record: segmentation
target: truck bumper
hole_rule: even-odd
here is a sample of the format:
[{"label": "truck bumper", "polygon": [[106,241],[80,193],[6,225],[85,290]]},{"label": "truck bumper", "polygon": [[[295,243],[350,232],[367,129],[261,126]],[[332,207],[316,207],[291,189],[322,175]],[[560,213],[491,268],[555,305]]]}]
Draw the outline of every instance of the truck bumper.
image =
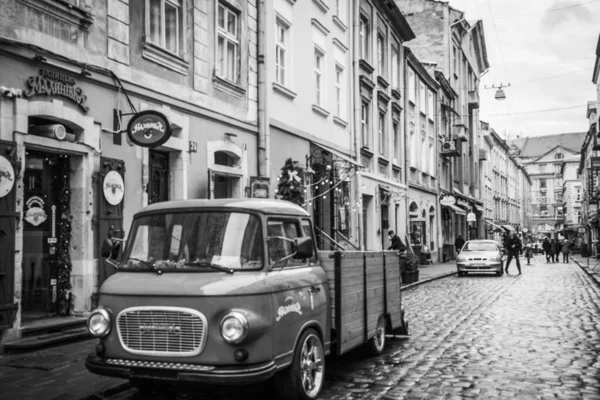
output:
[{"label": "truck bumper", "polygon": [[214,366],[192,364],[143,361],[103,358],[91,352],[86,359],[85,366],[90,372],[101,375],[130,379],[145,379],[166,382],[180,382],[199,383],[217,385],[242,385],[264,381],[273,377],[276,371],[276,367],[274,361],[250,365]]}]

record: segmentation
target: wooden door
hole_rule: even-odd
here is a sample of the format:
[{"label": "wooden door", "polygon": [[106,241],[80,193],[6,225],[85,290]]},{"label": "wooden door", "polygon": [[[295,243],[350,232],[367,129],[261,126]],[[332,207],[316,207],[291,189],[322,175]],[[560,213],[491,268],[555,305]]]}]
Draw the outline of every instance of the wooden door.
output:
[{"label": "wooden door", "polygon": [[8,170],[6,171],[0,166],[0,181],[5,180],[5,186],[10,180],[12,183],[7,184],[12,186],[9,192],[0,198],[0,250],[0,291],[0,330],[12,328],[14,319],[14,314],[18,307],[18,303],[13,302],[14,288],[14,276],[15,232],[17,220],[20,217],[15,208],[16,189],[17,183],[16,173],[17,167],[12,161],[11,152],[15,150],[14,145],[4,142],[0,142],[0,157],[4,157],[3,164],[4,166],[7,160],[12,167],[12,171]]},{"label": "wooden door", "polygon": [[149,172],[148,195],[148,204],[151,204],[169,200],[169,157],[168,153],[150,150],[149,153]]},{"label": "wooden door", "polygon": [[[114,205],[109,202],[104,194],[104,179],[109,172],[116,171],[125,182],[125,163],[121,160],[102,157],[100,163],[100,170],[98,174],[96,196],[98,207],[98,211],[96,235],[94,253],[95,259],[100,257],[99,251],[105,239],[111,237],[124,239],[123,215],[124,203],[125,201],[124,194],[122,199],[118,204]],[[103,259],[100,264],[98,280],[99,286],[110,276],[117,271]],[[121,188],[124,192],[126,187]]]}]

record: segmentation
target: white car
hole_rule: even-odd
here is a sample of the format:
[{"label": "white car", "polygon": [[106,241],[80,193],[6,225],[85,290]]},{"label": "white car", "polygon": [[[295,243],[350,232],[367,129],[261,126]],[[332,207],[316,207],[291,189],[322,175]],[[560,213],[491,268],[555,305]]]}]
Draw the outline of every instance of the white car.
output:
[{"label": "white car", "polygon": [[458,276],[462,276],[470,272],[475,272],[479,273],[488,272],[492,272],[499,276],[503,275],[503,253],[497,242],[492,240],[472,240],[465,243],[456,258]]}]

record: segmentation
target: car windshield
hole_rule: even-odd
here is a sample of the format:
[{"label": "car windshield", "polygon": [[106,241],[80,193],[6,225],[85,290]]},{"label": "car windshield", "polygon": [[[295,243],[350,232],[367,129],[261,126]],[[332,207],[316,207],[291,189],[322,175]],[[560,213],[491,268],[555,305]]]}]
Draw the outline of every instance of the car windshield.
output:
[{"label": "car windshield", "polygon": [[495,243],[483,242],[467,242],[464,247],[462,251],[498,251],[498,247]]},{"label": "car windshield", "polygon": [[229,270],[240,270],[257,269],[263,267],[263,242],[260,219],[252,214],[237,212],[184,212],[182,213],[167,213],[144,216],[134,220],[131,234],[121,261],[121,269],[159,269],[163,271],[171,269],[178,270],[213,271],[225,268]]}]

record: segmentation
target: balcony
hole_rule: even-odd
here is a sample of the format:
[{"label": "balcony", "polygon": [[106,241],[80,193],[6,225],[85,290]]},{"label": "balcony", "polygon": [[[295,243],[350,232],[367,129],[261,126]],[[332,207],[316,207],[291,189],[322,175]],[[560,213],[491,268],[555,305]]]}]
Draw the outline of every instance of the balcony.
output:
[{"label": "balcony", "polygon": [[479,96],[479,92],[475,90],[471,90],[473,91],[468,91],[468,103],[469,109],[478,109],[480,101]]}]

